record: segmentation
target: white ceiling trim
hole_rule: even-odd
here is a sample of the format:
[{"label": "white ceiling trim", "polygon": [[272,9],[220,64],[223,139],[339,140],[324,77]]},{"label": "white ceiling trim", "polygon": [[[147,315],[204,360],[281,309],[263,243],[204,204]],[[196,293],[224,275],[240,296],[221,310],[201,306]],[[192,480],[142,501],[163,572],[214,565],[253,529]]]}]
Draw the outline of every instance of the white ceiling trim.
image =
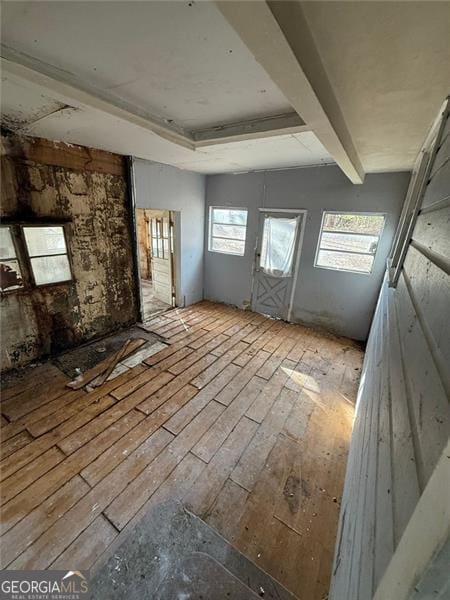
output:
[{"label": "white ceiling trim", "polygon": [[175,124],[170,126],[115,97],[111,97],[102,91],[83,85],[84,89],[80,88],[79,82],[75,83],[50,66],[29,56],[17,52],[2,45],[1,50],[2,54],[1,61],[2,71],[45,89],[54,99],[65,105],[61,110],[72,107],[98,110],[156,134],[170,142],[194,151],[199,148],[239,141],[267,138],[287,134],[299,133],[311,130],[297,113],[277,115],[209,128],[195,132],[186,131]]}]

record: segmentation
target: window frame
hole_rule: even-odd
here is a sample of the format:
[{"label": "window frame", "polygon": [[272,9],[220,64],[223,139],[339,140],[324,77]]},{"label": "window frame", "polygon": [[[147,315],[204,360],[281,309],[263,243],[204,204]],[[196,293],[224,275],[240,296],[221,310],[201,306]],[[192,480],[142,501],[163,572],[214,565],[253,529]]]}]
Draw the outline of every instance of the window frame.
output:
[{"label": "window frame", "polygon": [[2,222],[1,227],[9,230],[10,235],[12,243],[15,253],[15,258],[11,258],[3,259],[0,258],[1,262],[6,262],[16,261],[19,266],[22,283],[21,285],[16,287],[3,290],[0,290],[1,295],[4,295],[23,291],[26,287],[27,279],[27,274],[24,270],[21,258],[21,253],[16,240],[17,233],[14,223]]},{"label": "window frame", "polygon": [[[319,234],[315,252],[314,267],[320,269],[332,270],[333,271],[368,276],[372,275],[376,257],[379,249],[379,244],[386,225],[387,214],[382,212],[361,211],[343,210],[330,210],[324,209],[322,212],[322,216]],[[383,217],[383,225],[378,236],[377,248],[375,253],[363,252],[355,252],[343,250],[333,250],[321,248],[321,244],[325,219],[327,214],[351,215],[360,216],[379,216]],[[318,265],[319,254],[320,250],[327,250],[331,252],[338,252],[350,254],[365,255],[373,256],[373,259],[370,271],[364,271],[331,267],[331,266]],[[343,234],[347,233],[351,235],[366,235],[374,238],[373,234],[368,234],[352,232],[342,232]]]},{"label": "window frame", "polygon": [[[69,251],[68,238],[66,229],[67,223],[50,222],[44,221],[46,222],[19,223],[20,233],[29,272],[30,281],[33,287],[40,288],[70,283],[74,281],[73,267],[71,257]],[[63,232],[66,253],[50,254],[31,256],[28,247],[24,230],[24,228],[38,228],[50,227],[58,227],[62,228]],[[36,283],[32,262],[32,258],[48,257],[52,256],[67,256],[69,266],[70,278],[54,282],[42,283]]]},{"label": "window frame", "polygon": [[[237,256],[241,257],[245,256],[247,239],[248,215],[249,210],[245,207],[227,206],[209,206],[208,241],[208,251],[231,256]],[[213,213],[215,209],[222,210],[234,210],[241,211],[246,213],[246,221],[245,226],[240,226],[245,228],[245,236],[243,240],[235,238],[226,238],[218,236],[213,236],[212,232],[214,224],[229,225],[234,225],[236,224],[219,223],[213,222]],[[212,248],[212,242],[213,238],[243,242],[244,246],[244,249],[242,253],[217,250]]]},{"label": "window frame", "polygon": [[[70,227],[73,222],[66,220],[36,219],[31,221],[25,220],[19,220],[12,218],[3,218],[1,225],[9,228],[12,237],[18,263],[20,268],[23,283],[22,286],[14,289],[0,290],[2,296],[9,294],[26,292],[36,288],[43,288],[74,283],[76,280],[74,273],[69,241],[70,241]],[[31,259],[36,257],[30,257],[23,227],[61,227],[63,231],[66,252],[60,255],[67,255],[69,265],[70,275],[70,279],[40,284],[36,283],[32,266]],[[51,255],[39,255],[42,256],[58,256],[58,254]]]}]

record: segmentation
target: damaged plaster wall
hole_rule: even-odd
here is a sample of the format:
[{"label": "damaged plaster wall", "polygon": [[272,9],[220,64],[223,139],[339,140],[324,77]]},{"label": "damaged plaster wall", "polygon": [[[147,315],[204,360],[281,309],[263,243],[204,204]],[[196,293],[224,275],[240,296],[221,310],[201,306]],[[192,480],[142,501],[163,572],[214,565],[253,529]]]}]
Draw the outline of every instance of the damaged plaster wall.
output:
[{"label": "damaged plaster wall", "polygon": [[2,137],[2,199],[1,214],[4,226],[10,223],[34,223],[51,224],[65,222],[67,245],[73,273],[73,281],[37,287],[32,284],[25,256],[20,257],[25,286],[21,289],[1,294],[1,327],[2,339],[1,370],[26,364],[30,361],[77,345],[135,321],[137,313],[125,165],[123,157],[105,152],[43,140],[6,135]]},{"label": "damaged plaster wall", "polygon": [[[336,166],[267,171],[241,174],[216,175],[207,177],[207,215],[210,206],[248,207],[247,232],[244,257],[205,251],[205,298],[244,307],[250,305],[252,289],[252,270],[255,258],[255,247],[258,228],[259,208],[307,209],[307,216],[298,277],[293,300],[292,321],[314,325],[357,340],[366,340],[385,268],[385,263],[410,177],[408,172],[369,174],[362,185],[353,185]],[[315,255],[324,210],[380,212],[386,214],[386,221],[379,245],[371,275],[330,270],[314,267]]]}]

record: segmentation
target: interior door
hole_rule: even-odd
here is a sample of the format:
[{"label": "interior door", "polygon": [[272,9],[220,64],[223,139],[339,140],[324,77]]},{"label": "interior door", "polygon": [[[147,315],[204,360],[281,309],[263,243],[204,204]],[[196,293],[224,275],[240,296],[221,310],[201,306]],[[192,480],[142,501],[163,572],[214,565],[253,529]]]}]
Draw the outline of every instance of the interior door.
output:
[{"label": "interior door", "polygon": [[252,310],[261,313],[289,321],[292,293],[300,235],[302,228],[303,213],[271,212],[261,212],[259,225],[254,270],[252,298]]},{"label": "interior door", "polygon": [[170,216],[170,212],[160,217],[152,217],[150,221],[151,244],[152,250],[151,263],[152,281],[155,297],[171,306],[173,305],[173,226]]}]

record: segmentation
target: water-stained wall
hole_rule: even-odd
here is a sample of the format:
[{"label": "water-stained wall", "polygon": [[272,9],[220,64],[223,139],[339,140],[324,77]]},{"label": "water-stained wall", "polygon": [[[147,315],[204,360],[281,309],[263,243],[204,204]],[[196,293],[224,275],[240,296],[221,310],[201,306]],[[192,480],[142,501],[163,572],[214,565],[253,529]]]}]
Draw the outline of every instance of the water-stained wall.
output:
[{"label": "water-stained wall", "polygon": [[[21,264],[24,275],[24,288],[4,293],[1,298],[2,370],[21,365],[40,357],[61,351],[136,321],[137,312],[136,297],[125,166],[123,157],[101,151],[38,139],[22,138],[8,135],[2,137],[2,194],[1,213],[3,225],[10,223],[64,223],[73,276],[70,282],[38,287],[32,285],[27,264]],[[27,263],[26,257],[21,257],[21,262]]]}]

